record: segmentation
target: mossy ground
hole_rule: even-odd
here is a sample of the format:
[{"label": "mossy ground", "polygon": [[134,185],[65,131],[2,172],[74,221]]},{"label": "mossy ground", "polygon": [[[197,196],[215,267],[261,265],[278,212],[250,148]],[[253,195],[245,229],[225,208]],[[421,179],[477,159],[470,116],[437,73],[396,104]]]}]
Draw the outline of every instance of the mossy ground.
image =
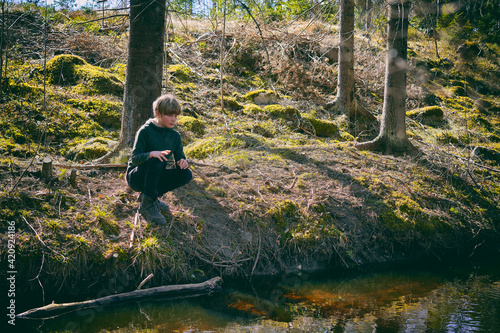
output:
[{"label": "mossy ground", "polygon": [[[375,137],[377,125],[335,114],[322,106],[333,96],[336,65],[306,57],[297,60],[271,52],[273,71],[263,70],[263,51],[253,43],[238,43],[238,54],[227,58],[229,69],[224,78],[224,113],[220,101],[216,39],[187,45],[176,54],[184,61],[168,65],[168,88],[183,101],[184,113],[178,123],[195,177],[191,183],[163,197],[172,208],[172,221],[167,228],[155,228],[142,222],[136,225],[137,195],[126,188],[122,169],[78,170],[75,183],[68,167],[56,167],[51,182],[42,182],[38,162],[44,155],[66,164],[79,153],[68,153],[76,146],[97,137],[95,151],[80,150],[84,161],[102,155],[104,142],[118,139],[121,102],[118,93],[74,89],[78,78],[78,66],[92,66],[92,71],[115,74],[122,81],[123,64],[106,69],[77,61],[73,83],[64,85],[49,83],[44,91],[40,63],[32,59],[9,62],[0,102],[0,140],[1,226],[15,220],[17,230],[18,272],[22,272],[24,289],[39,290],[37,275],[43,285],[54,285],[52,292],[70,291],[74,285],[96,287],[115,281],[112,290],[129,289],[153,272],[152,285],[172,281],[195,281],[212,274],[249,276],[298,269],[316,269],[328,266],[352,267],[362,264],[460,252],[469,255],[498,242],[500,182],[498,155],[500,148],[500,89],[490,69],[498,69],[500,50],[492,47],[489,55],[471,64],[461,64],[446,41],[440,41],[441,54],[450,61],[434,60],[433,49],[418,39],[411,45],[416,66],[410,71],[407,107],[408,132],[413,144],[422,152],[416,157],[392,157],[357,151],[350,142]],[[382,34],[369,42],[360,37],[356,39],[361,77],[370,78],[357,93],[361,104],[379,117],[383,92],[383,49],[372,46],[378,38],[383,46]],[[5,235],[2,235],[2,257],[6,254]],[[233,34],[246,34],[235,25]],[[272,88],[264,85],[271,79],[275,80]],[[465,86],[463,91],[452,88]]]}]

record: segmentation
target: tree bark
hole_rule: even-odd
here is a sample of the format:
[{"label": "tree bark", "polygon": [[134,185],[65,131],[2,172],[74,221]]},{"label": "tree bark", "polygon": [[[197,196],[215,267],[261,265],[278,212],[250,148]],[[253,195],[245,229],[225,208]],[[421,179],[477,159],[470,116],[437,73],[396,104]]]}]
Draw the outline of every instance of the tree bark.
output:
[{"label": "tree bark", "polygon": [[128,54],[124,96],[124,102],[121,131],[119,147],[132,147],[137,130],[143,125],[145,121],[153,116],[152,104],[156,98],[160,96],[162,87],[162,78],[165,26],[165,1],[137,0],[130,0],[130,33],[128,47]]},{"label": "tree bark", "polygon": [[388,0],[389,13],[388,14],[388,27],[385,84],[383,111],[379,135],[373,141],[362,143],[355,146],[360,149],[379,151],[389,154],[411,153],[415,150],[407,138],[405,121],[406,113],[405,107],[406,97],[407,50],[408,17],[410,6],[410,0]]},{"label": "tree bark", "polygon": [[50,319],[66,313],[92,308],[103,307],[118,304],[150,300],[153,299],[170,300],[174,299],[199,296],[209,294],[217,290],[222,280],[219,276],[210,280],[197,284],[175,285],[157,287],[118,294],[81,302],[55,304],[53,303],[39,308],[31,309],[15,316],[16,318],[27,319]]},{"label": "tree bark", "polygon": [[373,0],[366,0],[366,15],[365,20],[366,18],[365,25],[365,30],[368,32],[370,30],[372,22],[373,8]]},{"label": "tree bark", "polygon": [[336,106],[338,111],[351,117],[355,115],[357,111],[357,101],[356,103],[354,84],[355,83],[354,76],[354,0],[341,0],[340,5],[340,32],[339,37],[340,41],[339,50],[339,62],[338,83],[336,101]]}]

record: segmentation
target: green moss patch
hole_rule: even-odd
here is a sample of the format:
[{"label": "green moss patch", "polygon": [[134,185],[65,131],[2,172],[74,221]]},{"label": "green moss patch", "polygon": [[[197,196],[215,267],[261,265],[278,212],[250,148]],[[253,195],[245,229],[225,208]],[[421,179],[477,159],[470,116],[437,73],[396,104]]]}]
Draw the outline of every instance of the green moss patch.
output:
[{"label": "green moss patch", "polygon": [[337,126],[334,122],[327,120],[316,119],[313,115],[306,113],[302,113],[301,116],[305,121],[312,125],[313,128],[316,135],[322,137],[330,137],[339,136],[339,130]]},{"label": "green moss patch", "polygon": [[247,104],[243,106],[243,113],[247,115],[262,115],[264,114],[264,110],[259,106],[255,104]]},{"label": "green moss patch", "polygon": [[169,65],[167,68],[167,73],[168,73],[180,81],[189,81],[193,77],[193,73],[191,69],[188,67],[184,65],[180,64],[176,64],[174,65]]},{"label": "green moss patch", "polygon": [[108,71],[99,67],[90,65],[81,58],[73,55],[58,55],[50,60],[47,64],[47,77],[49,83],[64,86],[74,86],[73,91],[77,93],[92,95],[99,94],[108,94],[118,96],[123,96],[123,85],[121,77],[112,71]]},{"label": "green moss patch", "polygon": [[282,106],[278,104],[272,104],[264,107],[264,109],[271,117],[275,118],[279,118],[287,120],[298,120],[300,117],[299,113],[297,109],[291,106]]},{"label": "green moss patch", "polygon": [[185,154],[193,158],[204,159],[211,155],[220,154],[229,148],[240,147],[244,146],[244,141],[235,137],[221,136],[216,136],[197,141],[192,143],[185,147]]},{"label": "green moss patch", "polygon": [[74,85],[78,80],[79,76],[77,72],[77,67],[87,64],[85,60],[80,57],[66,54],[56,56],[48,61],[46,65],[47,71],[47,79],[50,84],[65,85]]},{"label": "green moss patch", "polygon": [[251,91],[247,93],[242,98],[258,105],[268,105],[275,104],[278,102],[279,98],[277,94],[273,91],[269,90],[264,90],[260,89],[262,90],[257,90]]},{"label": "green moss patch", "polygon": [[108,139],[102,138],[94,138],[83,142],[69,149],[65,157],[76,161],[85,160],[93,160],[103,156],[110,151],[110,149],[116,142]]},{"label": "green moss patch", "polygon": [[[238,111],[243,109],[243,105],[236,100],[236,98],[228,96],[224,96],[223,99],[224,103],[224,107],[232,111]],[[217,105],[220,105],[221,103],[220,99],[217,99],[216,102]]]},{"label": "green moss patch", "polygon": [[197,135],[203,135],[205,131],[205,123],[202,121],[196,118],[189,116],[179,116],[177,122],[177,124],[183,128],[192,132]]},{"label": "green moss patch", "polygon": [[430,106],[421,108],[411,110],[406,113],[408,117],[409,117],[421,122],[423,124],[433,126],[438,126],[444,123],[444,114],[443,109],[439,106]]},{"label": "green moss patch", "polygon": [[68,99],[67,102],[71,105],[79,109],[84,111],[93,119],[101,125],[105,127],[109,127],[117,129],[121,126],[121,118],[122,104],[115,102],[93,99],[95,100],[90,100]]}]

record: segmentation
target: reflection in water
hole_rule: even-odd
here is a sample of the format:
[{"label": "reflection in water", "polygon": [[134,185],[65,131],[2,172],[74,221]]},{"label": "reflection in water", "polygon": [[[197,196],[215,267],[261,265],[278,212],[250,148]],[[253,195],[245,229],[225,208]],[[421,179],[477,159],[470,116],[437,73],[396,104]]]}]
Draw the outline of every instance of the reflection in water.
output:
[{"label": "reflection in water", "polygon": [[225,291],[214,296],[174,302],[157,302],[75,313],[43,322],[21,323],[31,329],[37,327],[40,332],[245,332],[350,332],[500,332],[500,265],[487,265],[487,271],[475,267],[466,271],[455,269],[446,271],[406,269],[390,270],[339,277],[337,272],[314,277],[306,274],[280,277],[273,279],[267,278],[246,289],[227,281],[224,287]]}]

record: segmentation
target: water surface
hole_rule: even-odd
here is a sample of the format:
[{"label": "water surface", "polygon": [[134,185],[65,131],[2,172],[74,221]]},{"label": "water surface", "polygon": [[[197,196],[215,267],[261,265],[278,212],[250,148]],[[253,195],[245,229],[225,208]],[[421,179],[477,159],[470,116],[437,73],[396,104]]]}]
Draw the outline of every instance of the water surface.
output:
[{"label": "water surface", "polygon": [[251,284],[245,281],[224,281],[223,291],[211,296],[174,301],[150,302],[83,311],[44,321],[18,321],[21,331],[58,332],[465,332],[489,332],[500,333],[500,261],[484,263],[471,263],[428,265],[396,265],[346,272],[332,271],[315,274],[298,273],[255,279]]}]

